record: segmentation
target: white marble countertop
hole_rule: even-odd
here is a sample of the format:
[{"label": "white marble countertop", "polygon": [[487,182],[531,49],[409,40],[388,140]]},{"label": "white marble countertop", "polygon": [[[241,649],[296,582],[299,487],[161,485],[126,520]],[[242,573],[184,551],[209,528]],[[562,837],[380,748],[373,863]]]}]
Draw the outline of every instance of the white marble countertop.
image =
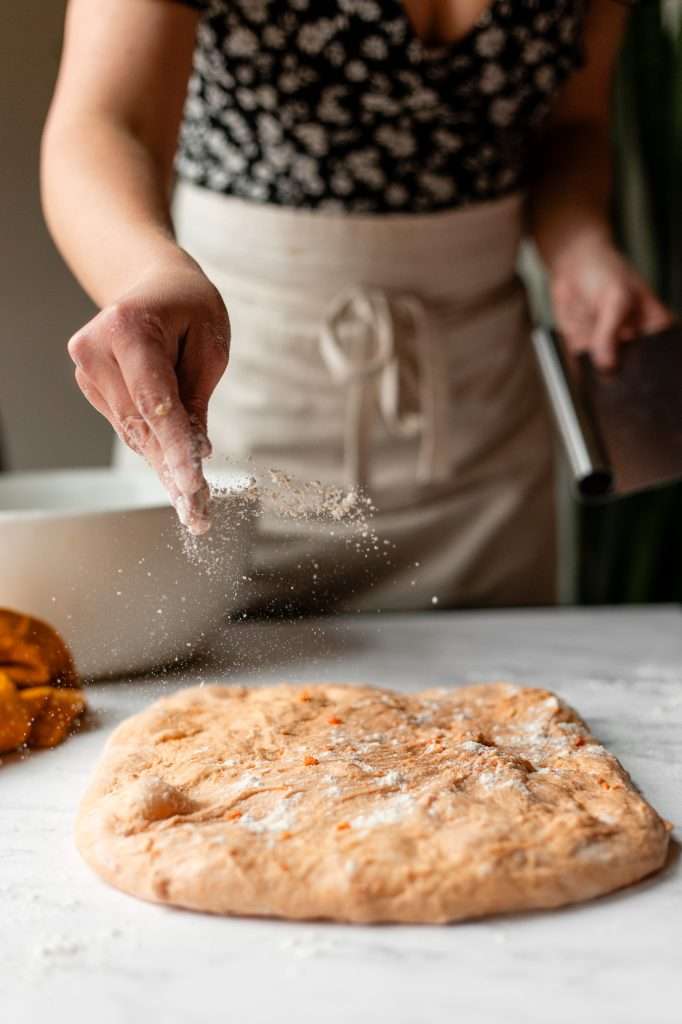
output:
[{"label": "white marble countertop", "polygon": [[[106,887],[82,864],[71,840],[75,807],[107,735],[122,718],[142,708],[152,699],[203,675],[196,670],[181,677],[92,686],[93,724],[53,752],[5,758],[0,767],[0,1018],[8,1024],[93,1024],[201,1024],[224,1021],[233,1024],[363,1024],[370,1021],[409,1024],[469,1021],[484,1024],[611,1024],[678,1024],[682,1019],[682,867],[675,848],[664,873],[631,889],[575,908],[441,927],[363,927],[215,918],[144,904]],[[682,838],[682,616],[676,608],[653,610],[598,610],[360,617],[313,623],[229,626],[214,665],[203,670],[205,679],[369,681],[407,689],[462,681],[503,678],[541,684],[556,690],[584,715],[599,738],[615,752],[661,814],[673,822],[678,840]]]}]

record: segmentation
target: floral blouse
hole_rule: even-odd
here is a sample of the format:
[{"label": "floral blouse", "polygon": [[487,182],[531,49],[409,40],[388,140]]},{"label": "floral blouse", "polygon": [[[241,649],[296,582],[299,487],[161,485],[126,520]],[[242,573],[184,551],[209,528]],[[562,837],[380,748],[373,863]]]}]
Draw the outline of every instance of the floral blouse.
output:
[{"label": "floral blouse", "polygon": [[323,210],[378,214],[397,212],[432,212],[504,196],[523,187],[531,138],[546,118],[558,87],[583,62],[582,39],[585,0],[493,0],[469,32],[455,43],[430,45],[418,38],[401,0],[178,0],[202,10],[177,157],[178,175],[205,188],[254,201]]}]

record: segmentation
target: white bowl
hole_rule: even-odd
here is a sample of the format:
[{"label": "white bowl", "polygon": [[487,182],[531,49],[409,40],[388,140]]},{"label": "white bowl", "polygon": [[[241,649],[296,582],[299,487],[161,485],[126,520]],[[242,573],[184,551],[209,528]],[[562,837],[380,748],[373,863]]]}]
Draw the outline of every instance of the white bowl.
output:
[{"label": "white bowl", "polygon": [[8,607],[42,618],[57,628],[71,648],[79,670],[85,678],[127,675],[182,659],[195,652],[238,605],[238,583],[248,573],[255,508],[243,497],[244,478],[236,476],[220,482],[230,488],[220,506],[221,527],[199,542],[200,558],[188,558],[176,517],[159,482],[147,471],[97,469],[30,473],[0,474],[0,607]]}]

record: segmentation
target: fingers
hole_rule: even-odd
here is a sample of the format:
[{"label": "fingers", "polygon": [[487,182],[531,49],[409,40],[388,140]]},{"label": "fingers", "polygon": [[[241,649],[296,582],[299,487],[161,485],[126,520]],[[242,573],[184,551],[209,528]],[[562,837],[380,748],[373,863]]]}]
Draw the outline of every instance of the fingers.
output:
[{"label": "fingers", "polygon": [[202,469],[202,447],[188,414],[180,400],[175,372],[158,350],[137,348],[121,360],[121,374],[134,404],[150,431],[150,443],[145,450],[145,454],[156,468],[174,500],[175,507],[182,522],[195,534],[204,533],[211,527],[208,513],[209,491]]},{"label": "fingers", "polygon": [[597,317],[590,344],[590,350],[593,361],[598,369],[606,371],[614,369],[617,364],[617,356],[620,330],[626,323],[632,311],[631,306],[632,296],[625,287],[615,286],[606,291],[597,313]]},{"label": "fingers", "polygon": [[565,339],[567,349],[573,353],[589,352],[593,364],[602,371],[613,370],[617,364],[620,345],[643,335],[660,331],[671,325],[674,319],[671,313],[657,298],[644,279],[613,246],[601,244],[581,247],[573,259],[565,259],[552,280],[552,296],[557,325]]},{"label": "fingers", "polygon": [[136,431],[130,427],[122,427],[120,417],[116,414],[95,383],[84,372],[81,368],[77,368],[75,376],[81,391],[94,408],[109,420],[121,439],[134,451],[143,457],[154,470],[165,487],[174,505],[177,505],[180,494],[167,468],[160,448],[156,439],[152,436],[143,420],[139,416],[140,432]]},{"label": "fingers", "polygon": [[555,288],[553,295],[556,319],[569,351],[574,354],[589,353],[595,365],[601,370],[609,371],[615,367],[621,330],[626,329],[630,302],[627,290],[619,286],[613,286],[604,292],[599,301],[587,302],[581,292],[565,284]]},{"label": "fingers", "polygon": [[78,364],[75,373],[76,381],[83,395],[95,409],[107,419],[114,427],[114,418],[113,413],[109,405],[95,384],[87,376]]},{"label": "fingers", "polygon": [[196,330],[191,330],[184,346],[177,372],[180,395],[181,400],[195,429],[195,435],[201,439],[202,455],[210,455],[211,447],[207,434],[207,419],[209,399],[227,367],[229,355],[229,322],[226,314],[217,323],[213,321],[205,322]]},{"label": "fingers", "polygon": [[151,339],[138,318],[127,318],[127,331],[122,335],[117,322],[112,323],[111,310],[97,317],[99,330],[114,333],[114,341],[104,345],[99,343],[92,328],[80,332],[69,342],[69,351],[77,367],[76,376],[79,386],[92,405],[108,419],[123,441],[134,451],[142,455],[154,469],[165,486],[182,522],[197,534],[209,529],[208,508],[209,494],[201,466],[202,448],[188,414],[180,401],[175,371],[165,350],[155,337]]},{"label": "fingers", "polygon": [[574,355],[578,355],[589,350],[590,346],[590,340],[595,324],[595,316],[593,307],[585,301],[581,294],[567,282],[561,281],[553,288],[552,297],[556,321],[569,352]]},{"label": "fingers", "polygon": [[642,300],[642,318],[641,329],[642,333],[655,333],[666,329],[672,325],[675,319],[671,311],[659,301],[657,297],[648,291]]},{"label": "fingers", "polygon": [[595,364],[599,369],[607,371],[614,369],[617,364],[619,344],[632,341],[639,337],[660,331],[670,326],[674,319],[671,313],[653,294],[645,284],[638,288],[615,287],[607,292],[602,303],[590,346],[590,350]]},{"label": "fingers", "polygon": [[111,354],[91,356],[101,376],[97,379],[106,380],[106,398],[120,422],[130,429],[139,426],[140,419],[163,453],[165,464],[178,491],[191,505],[193,496],[206,488],[201,465],[201,458],[189,417],[180,400],[175,370],[163,337],[163,329],[149,317],[140,317],[139,311],[115,308],[105,311],[102,328],[112,333]]},{"label": "fingers", "polygon": [[144,455],[151,437],[150,429],[134,405],[121,375],[119,366],[109,353],[98,348],[77,335],[69,344],[69,351],[77,366],[76,379],[81,390],[95,408],[107,418],[123,442],[137,454]]},{"label": "fingers", "polygon": [[104,310],[69,342],[69,351],[77,367],[77,382],[93,406],[105,416],[128,446],[144,456],[160,475],[182,519],[197,534],[208,528],[208,491],[201,460],[211,452],[206,432],[208,401],[227,364],[229,345],[229,323],[225,307],[217,291],[194,266],[188,276],[185,267],[178,281],[169,285],[165,278],[153,288],[147,282],[145,294],[132,295]]}]

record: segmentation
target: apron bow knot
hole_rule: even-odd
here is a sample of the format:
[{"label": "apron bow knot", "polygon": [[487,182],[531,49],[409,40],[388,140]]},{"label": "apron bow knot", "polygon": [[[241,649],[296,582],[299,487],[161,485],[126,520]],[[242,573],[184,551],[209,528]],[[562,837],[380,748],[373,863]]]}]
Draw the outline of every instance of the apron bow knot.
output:
[{"label": "apron bow knot", "polygon": [[[447,356],[444,337],[422,301],[413,295],[389,296],[384,290],[366,287],[354,287],[338,295],[330,305],[320,336],[320,353],[332,377],[346,387],[345,459],[347,482],[352,488],[365,489],[369,482],[369,458],[372,422],[378,411],[388,433],[405,439],[420,438],[416,475],[419,482],[432,483],[446,479],[451,471],[448,446],[449,400]],[[411,381],[398,322],[409,324],[418,371]],[[417,400],[417,410],[408,409],[402,393],[406,381],[410,381]]]}]

